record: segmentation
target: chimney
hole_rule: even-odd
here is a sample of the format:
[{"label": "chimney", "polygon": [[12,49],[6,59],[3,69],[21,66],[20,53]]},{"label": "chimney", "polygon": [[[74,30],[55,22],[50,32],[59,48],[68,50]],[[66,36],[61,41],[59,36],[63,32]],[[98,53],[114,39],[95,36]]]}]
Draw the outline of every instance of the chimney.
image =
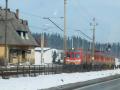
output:
[{"label": "chimney", "polygon": [[19,18],[19,9],[16,9],[16,16],[18,20]]}]

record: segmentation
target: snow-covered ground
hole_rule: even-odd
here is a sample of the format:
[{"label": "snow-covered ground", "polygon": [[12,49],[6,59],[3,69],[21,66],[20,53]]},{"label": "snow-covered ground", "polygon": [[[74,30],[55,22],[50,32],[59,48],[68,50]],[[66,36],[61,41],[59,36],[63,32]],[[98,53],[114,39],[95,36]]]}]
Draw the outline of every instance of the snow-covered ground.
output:
[{"label": "snow-covered ground", "polygon": [[120,69],[115,69],[117,70],[111,70],[101,71],[85,72],[77,73],[65,74],[67,73],[52,75],[42,75],[35,77],[24,77],[16,78],[4,79],[0,79],[0,90],[35,90],[47,88],[57,86],[66,84],[70,83],[81,82],[93,79],[105,77],[113,75],[120,74]]}]

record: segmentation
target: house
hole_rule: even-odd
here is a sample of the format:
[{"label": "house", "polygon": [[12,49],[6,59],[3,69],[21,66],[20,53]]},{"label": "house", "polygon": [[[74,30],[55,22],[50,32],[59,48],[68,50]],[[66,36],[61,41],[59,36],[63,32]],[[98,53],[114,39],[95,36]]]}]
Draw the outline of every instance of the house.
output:
[{"label": "house", "polygon": [[32,36],[28,26],[28,22],[25,20],[19,19],[19,11],[17,8],[16,12],[9,11],[11,10],[9,8],[7,11],[7,30],[6,28],[5,15],[5,11],[7,10],[0,8],[0,64],[8,63],[13,64],[18,64],[22,63],[29,62],[32,64],[36,63],[35,62],[35,53],[34,48],[38,45],[35,40]]}]

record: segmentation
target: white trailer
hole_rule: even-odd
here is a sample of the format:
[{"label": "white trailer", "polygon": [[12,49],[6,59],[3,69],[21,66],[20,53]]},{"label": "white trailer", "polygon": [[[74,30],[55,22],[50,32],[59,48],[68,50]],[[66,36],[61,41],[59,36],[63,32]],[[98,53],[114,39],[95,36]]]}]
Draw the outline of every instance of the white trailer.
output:
[{"label": "white trailer", "polygon": [[48,64],[53,63],[53,54],[55,51],[57,55],[55,61],[55,62],[59,62],[59,59],[61,63],[61,50],[54,49],[48,48],[43,48],[43,61],[41,61],[41,49],[42,48],[38,47],[36,48],[35,49],[35,65],[47,64],[50,63]]},{"label": "white trailer", "polygon": [[115,58],[115,66],[117,69],[120,65],[120,59],[119,58]]}]

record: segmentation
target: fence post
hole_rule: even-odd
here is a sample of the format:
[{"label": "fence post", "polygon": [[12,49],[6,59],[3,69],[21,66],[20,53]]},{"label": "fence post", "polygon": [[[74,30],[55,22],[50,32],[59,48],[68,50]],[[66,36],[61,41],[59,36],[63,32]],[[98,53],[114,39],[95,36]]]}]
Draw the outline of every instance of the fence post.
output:
[{"label": "fence post", "polygon": [[40,74],[40,64],[39,66],[39,76]]},{"label": "fence post", "polygon": [[28,68],[29,73],[29,77],[31,75],[30,66],[29,64],[29,70]]},{"label": "fence post", "polygon": [[18,72],[19,65],[17,65],[17,78],[19,73]]},{"label": "fence post", "polygon": [[3,68],[1,68],[1,75],[3,79],[4,77],[3,71],[4,73]]},{"label": "fence post", "polygon": [[55,74],[57,74],[57,65],[55,65],[54,69],[55,67]]},{"label": "fence post", "polygon": [[46,73],[46,69],[44,64],[44,76]]},{"label": "fence post", "polygon": [[5,77],[6,77],[8,73],[7,74],[8,69],[7,71],[7,67],[6,65]]},{"label": "fence post", "polygon": [[50,69],[49,68],[49,64],[47,64],[48,65],[47,72],[48,76],[49,75]]},{"label": "fence post", "polygon": [[34,67],[34,76],[36,76],[35,69],[35,64]]},{"label": "fence post", "polygon": [[53,63],[51,68],[52,68],[51,72],[52,70],[52,74],[54,74],[53,65]]},{"label": "fence post", "polygon": [[23,68],[23,76],[25,76],[24,69],[24,65]]}]

